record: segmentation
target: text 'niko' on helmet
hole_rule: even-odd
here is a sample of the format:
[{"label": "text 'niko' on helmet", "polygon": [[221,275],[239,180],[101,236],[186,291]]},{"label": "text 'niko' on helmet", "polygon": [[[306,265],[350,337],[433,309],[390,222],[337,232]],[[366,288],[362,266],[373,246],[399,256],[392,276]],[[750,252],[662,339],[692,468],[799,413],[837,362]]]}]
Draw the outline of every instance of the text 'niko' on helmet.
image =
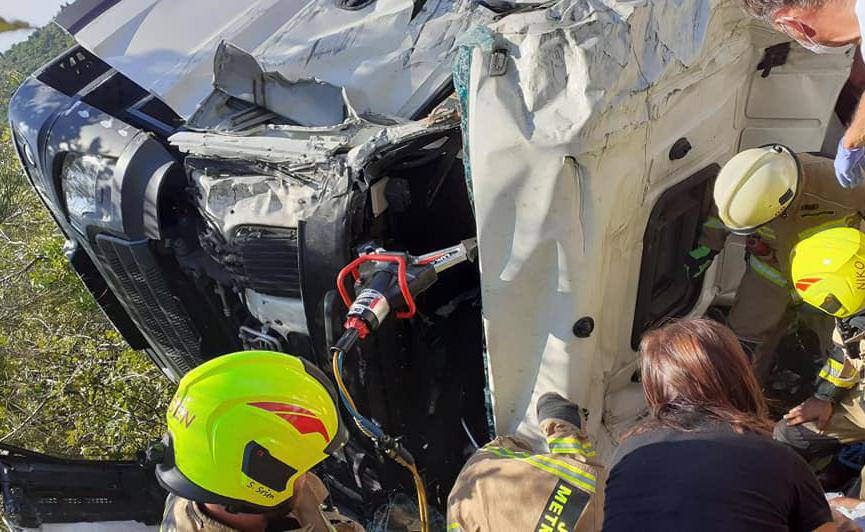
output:
[{"label": "text 'niko' on helmet", "polygon": [[791,273],[796,291],[805,302],[829,314],[839,318],[846,318],[857,314],[865,310],[865,234],[855,228],[839,227],[824,230],[797,243],[791,254]]}]

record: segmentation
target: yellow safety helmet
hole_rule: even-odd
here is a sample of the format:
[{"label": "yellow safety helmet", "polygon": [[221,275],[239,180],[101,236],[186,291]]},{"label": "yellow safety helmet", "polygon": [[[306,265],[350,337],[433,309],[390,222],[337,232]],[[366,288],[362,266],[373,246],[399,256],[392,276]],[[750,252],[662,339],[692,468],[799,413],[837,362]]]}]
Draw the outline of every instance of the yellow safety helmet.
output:
[{"label": "yellow safety helmet", "polygon": [[799,242],[794,248],[791,255],[791,275],[797,292],[805,302],[829,314],[839,318],[846,318],[859,313],[865,308],[865,234],[855,228],[839,227],[822,231]]},{"label": "yellow safety helmet", "polygon": [[282,353],[262,351],[247,351],[217,357],[193,369],[183,377],[167,411],[168,437],[156,470],[157,479],[169,492],[197,502],[221,504],[246,511],[269,511],[291,500],[296,479],[342,447],[347,442],[347,433],[339,414],[336,391],[320,369],[300,358]]},{"label": "yellow safety helmet", "polygon": [[742,151],[729,160],[720,171],[714,187],[714,199],[720,219],[729,230],[738,234],[749,234],[781,215],[792,201],[797,192],[799,177],[799,167],[797,159],[790,149],[776,144]]}]

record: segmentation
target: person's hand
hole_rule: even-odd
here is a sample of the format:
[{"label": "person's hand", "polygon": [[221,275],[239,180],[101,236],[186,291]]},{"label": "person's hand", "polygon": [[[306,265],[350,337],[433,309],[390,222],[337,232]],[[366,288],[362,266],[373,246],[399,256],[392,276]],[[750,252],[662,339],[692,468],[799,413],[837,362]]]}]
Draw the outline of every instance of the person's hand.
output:
[{"label": "person's hand", "polygon": [[863,174],[863,163],[865,163],[865,147],[845,148],[843,138],[839,143],[834,163],[836,177],[840,185],[845,188],[852,188],[861,184],[865,178],[865,174]]},{"label": "person's hand", "polygon": [[819,431],[824,430],[832,414],[832,403],[815,397],[811,397],[789,411],[784,417],[789,426],[793,426],[812,421],[814,421]]},{"label": "person's hand", "polygon": [[835,524],[837,532],[862,532],[862,529],[852,520],[848,518],[833,507],[831,507],[831,501],[830,504],[831,510],[834,526]]}]

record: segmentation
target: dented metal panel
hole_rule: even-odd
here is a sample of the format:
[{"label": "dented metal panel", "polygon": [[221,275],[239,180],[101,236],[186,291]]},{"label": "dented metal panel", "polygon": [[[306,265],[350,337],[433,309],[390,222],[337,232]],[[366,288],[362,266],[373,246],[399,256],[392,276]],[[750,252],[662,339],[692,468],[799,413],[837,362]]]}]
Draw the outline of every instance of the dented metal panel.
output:
[{"label": "dented metal panel", "polygon": [[228,43],[224,42],[219,45],[215,57],[213,86],[229,95],[286,117],[294,123],[303,126],[325,126],[339,124],[348,118],[349,106],[343,90],[329,83],[313,79],[289,80],[279,73],[266,72],[252,55]]},{"label": "dented metal panel", "polygon": [[[777,121],[756,122],[758,98],[749,103],[763,49],[784,38],[746,17],[737,2],[705,0],[601,3],[589,0],[564,0],[543,11],[513,14],[489,26],[487,39],[474,39],[466,92],[467,142],[478,227],[485,325],[496,428],[499,433],[519,432],[533,437],[535,398],[546,391],[559,391],[589,410],[589,429],[608,450],[624,424],[635,421],[643,401],[631,378],[637,357],[630,344],[642,250],[642,241],[651,210],[661,193],[711,164],[723,164],[751,136],[741,137],[757,125],[771,130],[772,139],[800,150],[819,149],[836,95],[849,68],[850,57],[821,58],[825,76],[806,68],[778,67],[767,79],[781,72],[801,99],[824,104],[810,107],[808,119],[791,123],[808,129],[785,128]],[[585,339],[574,336],[573,323],[586,316],[594,318],[595,332]],[[693,146],[683,157],[669,158],[670,148],[683,137]],[[711,301],[715,283],[706,281],[704,302]]]},{"label": "dented metal panel", "polygon": [[[337,3],[312,0],[259,0],[244,2],[233,0],[127,0],[108,7],[100,16],[88,21],[66,20],[66,27],[72,31],[77,41],[121,72],[161,98],[184,118],[189,118],[212,90],[215,54],[223,40],[252,57],[270,81],[307,84],[316,81],[345,89],[349,99],[361,115],[410,118],[449,82],[453,39],[472,25],[490,21],[492,12],[470,0],[441,0],[425,3],[415,16],[413,0],[378,0],[359,10],[343,10]],[[333,112],[326,97],[321,99],[317,112],[323,115]],[[250,79],[261,75],[253,72]]]}]

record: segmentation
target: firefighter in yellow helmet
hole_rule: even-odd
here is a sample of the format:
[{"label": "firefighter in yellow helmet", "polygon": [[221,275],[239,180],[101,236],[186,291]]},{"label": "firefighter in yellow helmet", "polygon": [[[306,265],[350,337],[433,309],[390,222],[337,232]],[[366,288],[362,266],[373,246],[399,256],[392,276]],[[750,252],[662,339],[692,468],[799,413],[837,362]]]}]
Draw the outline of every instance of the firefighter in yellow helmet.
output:
[{"label": "firefighter in yellow helmet", "polygon": [[776,346],[795,318],[808,321],[820,338],[822,348],[829,348],[832,322],[813,313],[796,313],[793,308],[799,303],[789,279],[789,253],[797,242],[823,229],[834,227],[856,227],[862,220],[862,210],[865,206],[865,187],[849,190],[841,187],[835,178],[833,159],[805,153],[796,154],[781,144],[741,151],[723,167],[716,180],[713,193],[718,215],[710,217],[704,225],[698,247],[691,252],[685,267],[694,278],[701,276],[724,245],[729,232],[747,236],[747,266],[728,317],[728,324],[751,352],[758,378],[765,383],[774,364]]},{"label": "firefighter in yellow helmet", "polygon": [[[805,302],[837,320],[832,347],[828,350],[826,362],[820,371],[815,396],[792,410],[775,426],[775,439],[791,446],[808,459],[812,459],[835,454],[843,445],[865,440],[865,387],[861,378],[862,362],[860,358],[861,342],[865,334],[865,234],[855,228],[835,228],[822,231],[798,243],[793,250],[791,259],[791,278],[797,292]],[[865,489],[861,489],[860,498],[865,497]]]},{"label": "firefighter in yellow helmet", "polygon": [[160,446],[150,449],[159,482],[169,493],[161,530],[167,532],[229,532],[241,530],[363,531],[360,526],[335,512],[321,509],[329,494],[323,483],[310,469],[346,444],[347,433],[339,415],[335,390],[326,377],[318,368],[297,357],[275,352],[248,351],[218,357],[195,368],[183,377],[167,411],[168,433]]}]

